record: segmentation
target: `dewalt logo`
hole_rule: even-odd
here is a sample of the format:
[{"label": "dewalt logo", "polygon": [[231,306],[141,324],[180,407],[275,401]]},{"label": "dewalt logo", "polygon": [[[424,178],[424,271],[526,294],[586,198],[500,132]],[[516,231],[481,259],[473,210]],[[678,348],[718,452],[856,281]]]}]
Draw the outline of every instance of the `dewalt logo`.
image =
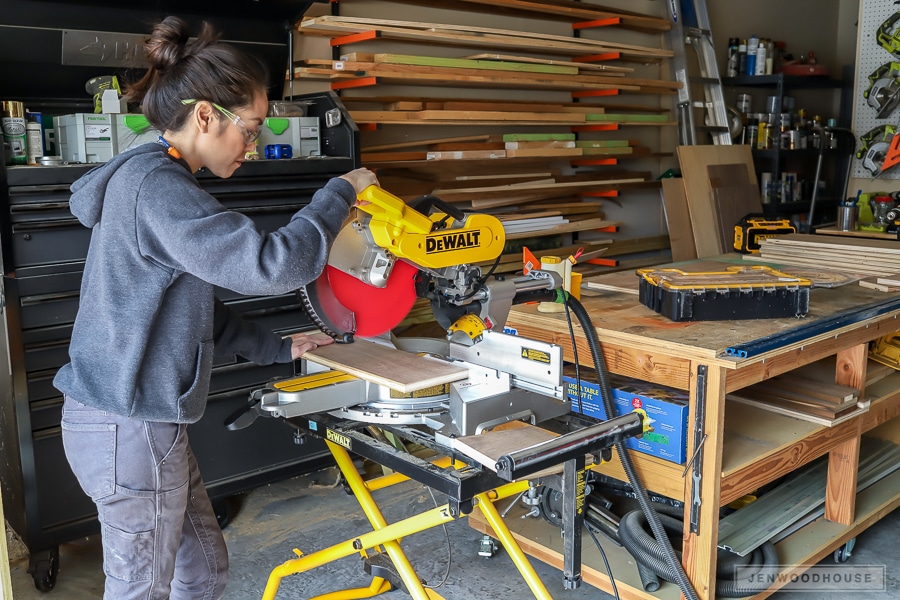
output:
[{"label": "dewalt logo", "polygon": [[524,359],[538,362],[546,364],[550,364],[551,360],[550,354],[544,351],[526,347],[522,347],[521,352],[521,357]]},{"label": "dewalt logo", "polygon": [[426,253],[431,254],[475,247],[479,247],[480,231],[466,231],[457,233],[448,233],[428,236],[426,239]]},{"label": "dewalt logo", "polygon": [[326,439],[351,451],[351,439],[330,429],[326,429]]}]

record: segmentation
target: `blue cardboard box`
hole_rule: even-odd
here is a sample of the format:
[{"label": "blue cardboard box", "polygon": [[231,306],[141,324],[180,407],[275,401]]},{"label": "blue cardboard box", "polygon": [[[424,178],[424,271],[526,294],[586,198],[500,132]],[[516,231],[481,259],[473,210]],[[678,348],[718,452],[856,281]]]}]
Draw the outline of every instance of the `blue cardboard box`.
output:
[{"label": "blue cardboard box", "polygon": [[[609,375],[617,416],[631,412],[636,408],[642,408],[652,420],[653,431],[640,438],[629,438],[625,444],[629,448],[679,464],[686,463],[688,407],[688,392],[615,375]],[[589,368],[581,367],[579,371],[581,382],[581,413],[599,419],[606,419],[595,371]],[[576,400],[576,382],[574,366],[569,365],[564,368],[563,382],[574,412],[579,412]]]}]

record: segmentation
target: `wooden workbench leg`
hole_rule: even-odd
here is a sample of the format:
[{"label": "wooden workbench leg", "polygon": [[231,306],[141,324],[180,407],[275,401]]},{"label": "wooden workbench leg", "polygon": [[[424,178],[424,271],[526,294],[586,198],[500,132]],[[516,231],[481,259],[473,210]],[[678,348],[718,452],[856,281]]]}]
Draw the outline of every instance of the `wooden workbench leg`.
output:
[{"label": "wooden workbench leg", "polygon": [[[703,433],[707,437],[698,456],[700,461],[699,510],[696,533],[691,533],[691,503],[696,494],[693,488],[693,465],[685,477],[685,521],[682,562],[700,600],[713,600],[715,596],[716,551],[718,534],[721,472],[724,424],[725,370],[719,367],[706,367],[703,375],[703,365],[693,362],[692,367],[690,393],[688,455],[695,453],[695,424],[699,398],[705,396],[704,404]],[[698,374],[705,379],[705,389],[698,389]]]},{"label": "wooden workbench leg", "polygon": [[[829,455],[825,510],[826,519],[849,526],[854,520],[858,470],[860,438],[858,435],[833,449]],[[837,353],[835,383],[858,388],[862,398],[865,392],[865,384],[868,349],[867,344],[860,344],[852,348]]]}]

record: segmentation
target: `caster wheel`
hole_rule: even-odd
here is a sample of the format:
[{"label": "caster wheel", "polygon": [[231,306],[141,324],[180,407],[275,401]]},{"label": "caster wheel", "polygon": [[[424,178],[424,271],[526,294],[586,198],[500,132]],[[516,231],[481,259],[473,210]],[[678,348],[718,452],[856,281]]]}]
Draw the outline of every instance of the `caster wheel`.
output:
[{"label": "caster wheel", "polygon": [[55,546],[47,550],[40,552],[31,554],[29,562],[28,573],[32,575],[35,587],[38,591],[45,592],[50,592],[55,586],[57,578],[59,566],[59,547]]},{"label": "caster wheel", "polygon": [[852,555],[853,550],[855,546],[856,538],[852,538],[834,552],[833,558],[835,563],[845,563]]},{"label": "caster wheel", "polygon": [[220,528],[224,530],[228,525],[234,515],[234,511],[228,497],[224,498],[221,498],[211,501],[212,507],[216,517],[217,522]]}]

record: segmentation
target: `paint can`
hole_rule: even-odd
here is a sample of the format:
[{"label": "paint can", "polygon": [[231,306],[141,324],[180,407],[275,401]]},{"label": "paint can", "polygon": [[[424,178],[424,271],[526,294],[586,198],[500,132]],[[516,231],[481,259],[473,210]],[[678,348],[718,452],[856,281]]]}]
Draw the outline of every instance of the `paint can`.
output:
[{"label": "paint can", "polygon": [[7,164],[16,165],[25,165],[27,160],[26,127],[25,113],[23,103],[19,101],[2,101],[2,116],[0,116],[0,128],[2,128],[4,144],[9,145],[10,155],[7,160]]},{"label": "paint can", "polygon": [[789,203],[799,201],[798,186],[798,174],[795,172],[783,172],[781,180],[781,197],[780,199],[782,203]]},{"label": "paint can", "polygon": [[34,165],[39,164],[40,158],[44,155],[43,144],[43,138],[42,117],[41,113],[31,112],[26,112],[26,144],[27,164]]},{"label": "paint can", "polygon": [[773,173],[769,172],[762,172],[760,175],[760,182],[761,200],[763,204],[769,204],[773,202],[775,195],[775,188],[773,178]]}]

